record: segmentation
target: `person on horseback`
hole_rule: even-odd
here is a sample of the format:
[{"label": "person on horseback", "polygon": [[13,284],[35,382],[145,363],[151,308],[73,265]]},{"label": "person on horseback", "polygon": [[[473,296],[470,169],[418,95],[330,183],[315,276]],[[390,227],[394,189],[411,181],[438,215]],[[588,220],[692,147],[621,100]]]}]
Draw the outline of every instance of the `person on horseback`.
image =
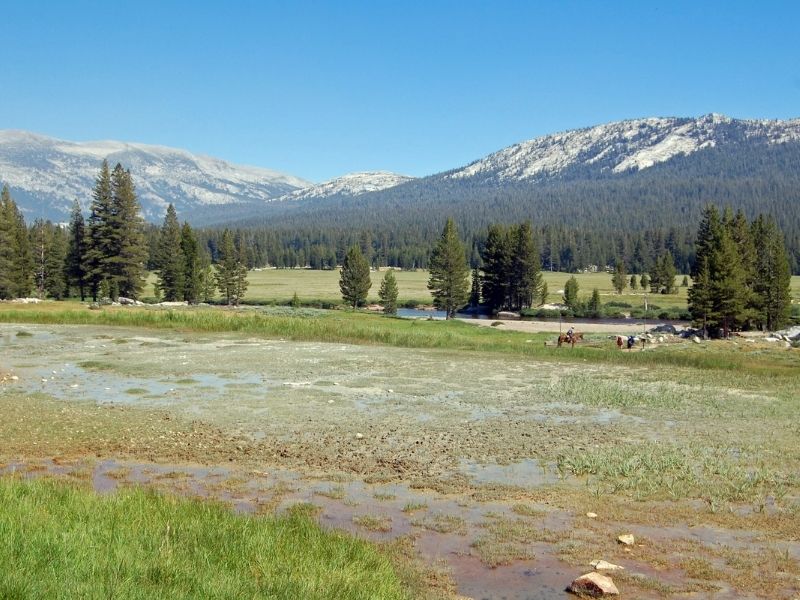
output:
[{"label": "person on horseback", "polygon": [[574,334],[574,328],[572,325],[568,330],[566,334],[567,338],[568,343],[572,343]]}]

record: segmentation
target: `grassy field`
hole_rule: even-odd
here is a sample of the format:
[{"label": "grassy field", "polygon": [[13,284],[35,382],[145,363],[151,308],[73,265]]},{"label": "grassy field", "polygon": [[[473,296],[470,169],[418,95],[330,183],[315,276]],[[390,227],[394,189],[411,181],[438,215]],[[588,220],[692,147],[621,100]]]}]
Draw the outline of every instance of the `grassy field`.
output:
[{"label": "grassy field", "polygon": [[343,534],[323,531],[301,508],[285,516],[253,518],[238,516],[221,504],[164,496],[138,489],[102,497],[86,489],[53,482],[0,478],[0,538],[0,598],[107,598],[134,599],[157,598],[192,599],[196,598],[365,599],[401,600],[411,598],[388,558],[368,543]]},{"label": "grassy field", "polygon": [[[340,272],[297,269],[267,269],[259,271],[251,271],[248,276],[249,285],[246,296],[246,300],[288,303],[296,291],[302,301],[324,301],[336,304],[342,303],[338,285]],[[639,306],[643,306],[644,294],[641,290],[632,291],[628,288],[620,296],[613,290],[610,273],[580,273],[575,275],[579,285],[579,298],[589,298],[594,288],[598,289],[603,303],[614,301]],[[421,304],[430,304],[431,298],[427,285],[429,274],[426,270],[412,271],[396,271],[400,303],[415,302]],[[556,272],[543,272],[549,290],[548,303],[561,303],[564,285],[571,274]],[[648,294],[648,302],[663,307],[682,307],[686,305],[686,288],[679,287],[676,295],[658,295]],[[371,302],[378,302],[377,294],[384,272],[372,271],[371,276],[373,284],[369,296]],[[800,299],[800,277],[794,277],[793,284],[795,297]],[[144,296],[152,296],[155,277],[151,275]],[[682,278],[679,274],[675,281],[680,284]]]}]

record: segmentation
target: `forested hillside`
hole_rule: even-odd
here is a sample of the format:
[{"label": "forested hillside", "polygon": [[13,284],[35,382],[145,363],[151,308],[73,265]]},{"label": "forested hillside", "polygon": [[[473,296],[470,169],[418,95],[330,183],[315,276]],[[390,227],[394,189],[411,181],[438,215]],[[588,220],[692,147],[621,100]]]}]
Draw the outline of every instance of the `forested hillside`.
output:
[{"label": "forested hillside", "polygon": [[360,241],[376,263],[408,267],[423,266],[445,220],[452,215],[466,238],[473,262],[478,261],[479,247],[490,223],[512,223],[530,220],[538,234],[544,269],[573,270],[614,263],[617,256],[624,257],[630,272],[646,272],[664,248],[671,252],[680,271],[687,272],[693,263],[693,241],[703,209],[708,203],[742,210],[749,219],[761,213],[774,216],[785,237],[793,273],[800,273],[800,142],[772,145],[739,143],[703,149],[686,156],[680,155],[647,169],[619,174],[578,169],[536,184],[526,181],[475,181],[449,178],[447,173],[409,182],[390,189],[353,198],[336,197],[266,206],[258,218],[252,215],[237,222],[255,241],[257,261],[282,266],[318,265],[309,257],[339,255],[354,241]]}]

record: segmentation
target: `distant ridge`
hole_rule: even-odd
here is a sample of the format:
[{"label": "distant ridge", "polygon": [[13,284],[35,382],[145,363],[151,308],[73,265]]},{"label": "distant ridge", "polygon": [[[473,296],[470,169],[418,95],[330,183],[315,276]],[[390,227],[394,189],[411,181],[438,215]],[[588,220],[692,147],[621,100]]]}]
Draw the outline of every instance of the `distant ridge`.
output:
[{"label": "distant ridge", "polygon": [[214,207],[267,201],[313,184],[300,178],[264,168],[235,165],[222,160],[168,147],[116,141],[72,142],[18,130],[0,130],[0,182],[8,184],[15,199],[26,214],[65,221],[74,200],[79,200],[83,206],[89,206],[91,190],[103,159],[107,158],[112,167],[118,161],[131,170],[145,217],[151,220],[161,219],[168,203],[173,203],[184,218]]}]

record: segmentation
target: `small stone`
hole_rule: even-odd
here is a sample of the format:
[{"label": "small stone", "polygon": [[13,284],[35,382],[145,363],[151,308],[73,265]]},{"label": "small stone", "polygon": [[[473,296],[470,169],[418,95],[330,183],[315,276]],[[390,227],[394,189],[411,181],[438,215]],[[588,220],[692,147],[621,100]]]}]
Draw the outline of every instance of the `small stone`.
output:
[{"label": "small stone", "polygon": [[594,519],[595,517],[596,519],[598,515],[596,513],[592,512],[587,512],[586,515],[586,517]]},{"label": "small stone", "polygon": [[598,559],[591,562],[590,564],[595,570],[602,571],[602,570],[613,571],[624,570],[625,567],[611,563],[601,559]]},{"label": "small stone", "polygon": [[581,576],[573,581],[568,590],[573,593],[596,598],[614,595],[619,595],[619,591],[611,578],[597,573],[593,572]]},{"label": "small stone", "polygon": [[360,432],[355,434],[356,439],[363,439],[364,435]]},{"label": "small stone", "polygon": [[18,381],[19,379],[20,378],[16,375],[12,375],[10,378],[10,380],[14,381]]},{"label": "small stone", "polygon": [[326,402],[329,404],[333,404],[334,402],[334,400],[330,399]]},{"label": "small stone", "polygon": [[618,542],[627,546],[632,546],[635,542],[635,537],[631,534],[624,534],[617,537]]},{"label": "small stone", "polygon": [[394,392],[393,389],[388,389],[387,391],[388,393],[392,393]]}]

